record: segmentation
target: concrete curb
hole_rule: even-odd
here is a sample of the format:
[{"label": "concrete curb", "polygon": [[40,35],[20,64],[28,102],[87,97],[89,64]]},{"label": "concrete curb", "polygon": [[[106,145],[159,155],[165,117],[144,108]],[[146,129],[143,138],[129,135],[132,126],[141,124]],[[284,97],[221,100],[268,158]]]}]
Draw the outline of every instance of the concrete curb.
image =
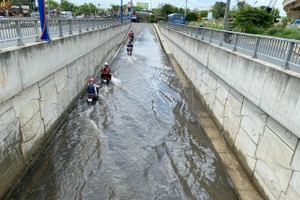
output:
[{"label": "concrete curb", "polygon": [[[245,171],[240,164],[232,151],[224,139],[221,132],[218,129],[208,112],[204,111],[200,111],[197,115],[200,120],[201,125],[205,132],[207,137],[211,142],[213,147],[216,151],[222,162],[226,171],[232,182],[235,190],[240,200],[264,200],[257,191],[250,180]],[[166,44],[164,37],[160,32],[160,31],[156,23],[153,27],[157,35],[162,47],[168,56],[172,64],[184,87],[188,81],[187,82],[186,77],[182,71],[179,65]]]}]

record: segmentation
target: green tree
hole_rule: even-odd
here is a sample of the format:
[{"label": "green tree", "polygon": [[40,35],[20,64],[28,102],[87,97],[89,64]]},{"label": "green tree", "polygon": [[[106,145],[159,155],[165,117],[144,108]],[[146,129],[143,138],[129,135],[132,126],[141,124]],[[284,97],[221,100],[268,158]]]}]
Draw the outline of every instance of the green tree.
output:
[{"label": "green tree", "polygon": [[161,12],[162,16],[166,17],[170,14],[175,13],[175,7],[173,5],[169,4],[164,4],[161,9]]},{"label": "green tree", "polygon": [[60,7],[59,3],[53,0],[48,0],[48,2],[50,10],[59,9],[60,9]]},{"label": "green tree", "polygon": [[244,0],[242,1],[238,1],[237,5],[237,9],[241,9],[245,7],[247,4]]},{"label": "green tree", "polygon": [[140,11],[140,10],[144,10],[141,6],[137,6],[136,5],[135,10]]},{"label": "green tree", "polygon": [[120,5],[116,4],[111,4],[111,10],[114,12],[118,12],[120,8]]},{"label": "green tree", "polygon": [[198,15],[197,13],[193,12],[187,12],[186,16],[186,20],[189,21],[197,21]]},{"label": "green tree", "polygon": [[271,26],[274,22],[273,21],[273,17],[270,13],[269,15],[265,9],[264,9],[253,7],[245,7],[235,12],[236,13],[236,17],[235,24],[240,28],[242,32],[253,33],[258,33],[254,31],[258,28],[267,28]]},{"label": "green tree", "polygon": [[202,19],[203,17],[206,18],[208,14],[208,11],[206,10],[200,10],[200,14]]},{"label": "green tree", "polygon": [[75,5],[72,3],[66,0],[62,0],[60,6],[63,11],[72,11],[72,10]]},{"label": "green tree", "polygon": [[219,1],[215,2],[215,4],[213,5],[211,10],[213,14],[213,17],[218,19],[219,18],[223,18],[225,13],[225,11],[226,3],[222,2],[217,2]]}]

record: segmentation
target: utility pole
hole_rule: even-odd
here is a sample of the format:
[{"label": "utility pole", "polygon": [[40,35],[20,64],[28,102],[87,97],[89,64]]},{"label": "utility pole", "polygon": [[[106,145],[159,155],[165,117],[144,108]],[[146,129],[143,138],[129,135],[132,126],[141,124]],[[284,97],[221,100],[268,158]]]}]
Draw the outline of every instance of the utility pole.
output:
[{"label": "utility pole", "polygon": [[121,25],[123,22],[123,10],[122,12],[123,8],[123,0],[121,0],[121,4],[120,13],[120,17]]},{"label": "utility pole", "polygon": [[132,18],[133,13],[134,9],[133,11],[133,5],[132,0],[131,1],[131,7],[130,12],[131,10],[131,15],[130,19],[131,19],[130,21],[132,22]]},{"label": "utility pole", "polygon": [[187,4],[187,0],[186,0],[185,10],[185,14],[186,16]]},{"label": "utility pole", "polygon": [[227,28],[227,23],[228,17],[230,6],[230,0],[227,0],[225,11],[224,18],[224,20],[222,28],[224,30],[228,29]]}]

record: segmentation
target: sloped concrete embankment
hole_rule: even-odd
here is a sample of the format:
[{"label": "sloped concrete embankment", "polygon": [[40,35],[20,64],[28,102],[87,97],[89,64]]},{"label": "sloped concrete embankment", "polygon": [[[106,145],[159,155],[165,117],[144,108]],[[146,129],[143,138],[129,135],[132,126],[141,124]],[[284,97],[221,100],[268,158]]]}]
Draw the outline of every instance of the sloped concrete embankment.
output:
[{"label": "sloped concrete embankment", "polygon": [[209,111],[209,113],[227,141],[227,146],[234,151],[249,176],[266,198],[279,200],[300,199],[300,146],[299,142],[300,132],[300,78],[299,74],[289,71],[284,71],[278,67],[226,49],[188,36],[175,30],[159,26],[161,33],[168,48],[186,75],[200,94]]},{"label": "sloped concrete embankment", "polygon": [[123,24],[83,33],[58,39],[48,42],[43,42],[36,44],[30,44],[25,47],[10,48],[10,49],[0,53],[0,146],[0,200],[9,189],[20,177],[22,173],[30,168],[40,155],[56,133],[56,129],[63,120],[73,102],[80,96],[85,89],[88,78],[94,74],[98,66],[103,64],[105,58],[115,52],[131,25],[129,24]]}]

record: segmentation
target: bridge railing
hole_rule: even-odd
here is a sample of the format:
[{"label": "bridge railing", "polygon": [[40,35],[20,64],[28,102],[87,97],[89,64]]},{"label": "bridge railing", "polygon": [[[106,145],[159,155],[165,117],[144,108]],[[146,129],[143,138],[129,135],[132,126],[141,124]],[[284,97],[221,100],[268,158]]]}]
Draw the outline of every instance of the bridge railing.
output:
[{"label": "bridge railing", "polygon": [[258,35],[241,33],[208,28],[191,26],[179,24],[167,23],[163,22],[159,22],[159,25],[179,31],[196,38],[230,49],[230,50],[240,52],[249,55],[253,58],[257,58],[276,65],[280,66],[284,69],[290,69],[295,71],[300,72],[300,40],[295,40],[280,38]]},{"label": "bridge railing", "polygon": [[[41,33],[40,22],[38,19],[26,18],[4,18],[0,20],[0,43],[11,41],[17,41],[17,45],[24,45],[24,39],[29,38],[34,38],[39,39]],[[50,36],[56,35],[61,37],[65,34],[72,34],[76,32],[80,33],[81,32],[98,29],[108,26],[113,26],[121,23],[119,19],[68,19],[50,18],[47,19],[48,25],[48,32]],[[131,20],[124,19],[123,23],[127,23]]]}]

